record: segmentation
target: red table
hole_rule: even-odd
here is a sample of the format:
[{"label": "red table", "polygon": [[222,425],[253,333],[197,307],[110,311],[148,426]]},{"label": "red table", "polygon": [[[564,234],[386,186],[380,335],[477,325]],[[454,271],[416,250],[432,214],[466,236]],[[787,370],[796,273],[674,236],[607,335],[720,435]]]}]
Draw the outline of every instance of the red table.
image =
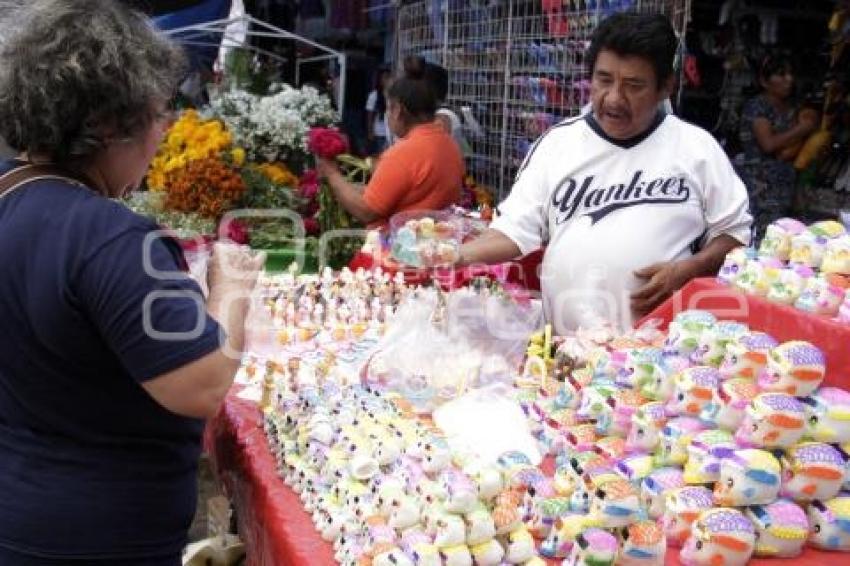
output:
[{"label": "red table", "polygon": [[[302,565],[321,566],[334,564],[331,546],[320,538],[296,494],[287,487],[277,474],[277,464],[268,447],[256,405],[239,399],[232,392],[216,417],[208,423],[206,443],[217,474],[237,510],[238,525],[247,549],[249,566],[265,566]],[[850,379],[850,353],[840,347],[850,343],[850,327],[808,315],[794,309],[778,306],[754,297],[740,295],[707,279],[700,279],[690,283],[678,294],[669,300],[647,318],[661,317],[667,324],[675,312],[689,308],[700,308],[712,311],[721,318],[748,322],[752,328],[768,332],[780,340],[799,338],[811,341],[826,351],[829,364],[828,382],[832,384],[847,384]],[[757,559],[750,562],[752,566],[788,565],[815,566],[826,564],[831,560],[842,564],[850,560],[847,554],[828,553],[807,549],[802,557],[795,559]],[[667,566],[680,566],[678,551],[671,549],[666,560]]]}]

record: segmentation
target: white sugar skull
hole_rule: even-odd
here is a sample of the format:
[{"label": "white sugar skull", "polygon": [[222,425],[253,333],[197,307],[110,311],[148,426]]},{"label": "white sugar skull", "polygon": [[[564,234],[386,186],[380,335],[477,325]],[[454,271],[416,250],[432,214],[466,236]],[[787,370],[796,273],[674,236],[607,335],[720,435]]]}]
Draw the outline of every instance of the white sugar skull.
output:
[{"label": "white sugar skull", "polygon": [[805,511],[795,503],[788,501],[780,500],[764,506],[753,506],[744,510],[745,516],[753,523],[757,534],[756,539],[755,556],[785,558],[798,556],[802,552],[802,548],[806,541],[809,529],[808,521]]},{"label": "white sugar skull", "polygon": [[809,544],[821,549],[833,551],[850,551],[850,496],[840,496],[824,502],[814,501],[808,506],[807,513],[809,524]]},{"label": "white sugar skull", "polygon": [[719,564],[730,566],[745,566],[751,557],[755,547],[755,530],[753,524],[739,511],[735,509],[720,508],[704,511],[692,526],[691,533],[682,550],[680,557],[684,566],[713,566]]},{"label": "white sugar skull", "polygon": [[714,488],[714,499],[718,505],[735,507],[751,505],[764,505],[772,502],[777,498],[780,487],[781,469],[776,457],[767,451],[754,449],[737,450],[733,455],[722,460],[720,467],[720,476]]}]

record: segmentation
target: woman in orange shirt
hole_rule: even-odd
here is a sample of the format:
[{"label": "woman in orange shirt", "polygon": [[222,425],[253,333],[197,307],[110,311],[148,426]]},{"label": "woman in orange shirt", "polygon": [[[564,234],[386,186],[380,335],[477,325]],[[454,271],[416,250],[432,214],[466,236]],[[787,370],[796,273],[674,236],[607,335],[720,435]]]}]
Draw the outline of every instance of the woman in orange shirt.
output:
[{"label": "woman in orange shirt", "polygon": [[387,119],[389,128],[400,140],[382,154],[370,181],[365,189],[348,181],[333,162],[319,158],[317,165],[318,173],[327,179],[335,197],[348,212],[371,228],[383,227],[395,213],[407,211],[441,209],[458,201],[464,173],[463,158],[454,140],[435,119],[437,101],[433,90],[420,72],[408,70],[404,76],[395,80],[387,92]]}]

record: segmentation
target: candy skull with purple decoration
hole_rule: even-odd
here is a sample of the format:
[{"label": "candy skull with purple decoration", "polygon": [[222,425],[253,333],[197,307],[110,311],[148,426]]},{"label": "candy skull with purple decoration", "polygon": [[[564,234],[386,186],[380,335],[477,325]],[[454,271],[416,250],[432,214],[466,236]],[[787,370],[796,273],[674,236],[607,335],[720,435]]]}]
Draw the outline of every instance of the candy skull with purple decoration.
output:
[{"label": "candy skull with purple decoration", "polygon": [[684,469],[684,479],[686,483],[691,485],[712,484],[719,479],[721,461],[734,453],[735,445],[732,434],[723,430],[716,429],[701,432],[696,435],[687,449],[689,456]]},{"label": "candy skull with purple decoration", "polygon": [[744,324],[731,321],[722,321],[705,330],[700,336],[698,347],[691,355],[691,361],[697,365],[705,365],[713,367],[719,367],[723,361],[729,344],[733,343],[749,333],[749,328]]},{"label": "candy skull with purple decoration", "polygon": [[620,479],[616,479],[604,483],[595,490],[591,501],[589,513],[589,523],[595,526],[608,529],[626,526],[634,522],[640,511],[640,504],[637,490],[631,482]]},{"label": "candy skull with purple decoration", "polygon": [[830,240],[827,245],[821,267],[821,273],[832,273],[844,275],[850,275],[850,236],[846,235]]},{"label": "candy skull with purple decoration", "polygon": [[758,376],[758,385],[763,392],[780,392],[789,394],[796,397],[806,397],[819,387],[825,376],[825,356],[821,350],[808,342],[800,341],[786,342],[775,348],[769,353],[766,366]]},{"label": "candy skull with purple decoration", "polygon": [[798,220],[790,218],[781,218],[771,223],[767,228],[758,250],[758,255],[762,257],[767,257],[787,262],[790,256],[792,238],[806,230],[806,226]]},{"label": "candy skull with purple decoration", "polygon": [[736,507],[772,503],[777,497],[780,489],[781,471],[780,464],[772,454],[764,450],[752,449],[746,449],[738,451],[721,461],[719,478],[714,487],[714,499],[719,506],[732,506]]},{"label": "candy skull with purple decoration", "polygon": [[752,522],[755,527],[757,535],[756,540],[755,556],[784,558],[795,557],[799,555],[808,535],[808,521],[805,511],[795,503],[788,501],[780,500],[769,504],[749,507],[744,512],[746,517]]},{"label": "candy skull with purple decoration", "polygon": [[813,442],[804,442],[791,447],[781,459],[783,470],[781,495],[799,502],[805,503],[816,499],[821,501],[830,499],[838,495],[844,481],[844,471],[845,462],[840,451],[829,444]]},{"label": "candy skull with purple decoration", "polygon": [[850,496],[840,496],[824,502],[814,501],[807,507],[807,514],[810,528],[808,541],[812,546],[826,550],[850,552]]},{"label": "candy skull with purple decoration", "polygon": [[618,554],[618,546],[617,539],[607,531],[591,527],[578,535],[568,558],[563,562],[563,566],[613,566]]},{"label": "candy skull with purple decoration", "polygon": [[672,399],[668,403],[666,408],[668,413],[673,416],[685,416],[698,417],[703,409],[710,404],[721,381],[720,375],[717,369],[706,366],[688,368],[677,374],[674,380],[674,390]]},{"label": "candy skull with purple decoration", "polygon": [[626,452],[653,452],[659,444],[661,431],[668,418],[665,407],[665,403],[660,401],[653,401],[644,404],[637,409],[631,418],[631,425],[626,440]]},{"label": "candy skull with purple decoration", "polygon": [[658,379],[663,372],[664,356],[662,349],[656,348],[637,348],[626,351],[626,358],[615,379],[615,383],[620,387],[630,389],[639,387],[644,381]]},{"label": "candy skull with purple decoration", "polygon": [[687,459],[686,447],[695,434],[705,429],[705,425],[699,420],[691,417],[678,417],[668,421],[662,429],[659,447],[655,454],[656,465],[661,466],[676,465],[683,466]]},{"label": "candy skull with purple decoration", "polygon": [[[808,279],[805,287],[798,299],[794,303],[795,307],[801,310],[815,314],[833,317],[837,315],[844,300],[845,292],[845,287],[839,276],[822,274]],[[839,281],[834,280],[838,277]]]},{"label": "candy skull with purple decoration", "polygon": [[714,502],[712,492],[704,486],[686,486],[667,492],[663,520],[668,545],[679,547],[683,545],[686,539],[690,534],[692,524],[699,517],[700,513],[714,507]]},{"label": "candy skull with purple decoration", "polygon": [[613,410],[612,421],[608,429],[608,434],[611,435],[626,438],[631,427],[632,417],[641,405],[642,406],[647,400],[640,393],[632,389],[619,389],[608,401],[609,405],[612,405]]},{"label": "candy skull with purple decoration", "polygon": [[706,511],[692,524],[691,535],[687,540],[680,555],[682,563],[686,566],[744,566],[750,559],[755,547],[755,529],[751,521],[736,509],[719,508]]},{"label": "candy skull with purple decoration", "polygon": [[671,491],[685,486],[682,469],[667,466],[666,468],[659,468],[653,471],[645,478],[641,481],[640,490],[640,498],[643,506],[651,519],[659,519],[664,516],[666,495]]},{"label": "candy skull with purple decoration", "polygon": [[717,277],[718,281],[723,284],[732,285],[740,274],[748,261],[756,257],[756,251],[751,248],[739,247],[730,251],[726,256]]},{"label": "candy skull with purple decoration", "polygon": [[781,261],[770,258],[761,258],[748,261],[741,273],[734,283],[734,287],[745,293],[763,297],[766,296],[770,288],[779,278],[784,266]]},{"label": "candy skull with purple decoration", "polygon": [[706,406],[700,414],[700,419],[708,425],[715,425],[719,428],[731,432],[736,431],[744,420],[746,408],[758,392],[757,386],[753,380],[745,378],[733,378],[722,382],[716,392],[712,403]]},{"label": "candy skull with purple decoration", "polygon": [[765,297],[770,301],[786,305],[794,305],[803,293],[807,286],[810,279],[815,276],[815,272],[812,268],[799,264],[795,264],[780,271],[778,279],[772,282]]},{"label": "candy skull with purple decoration", "polygon": [[719,370],[723,380],[737,377],[751,379],[755,379],[767,363],[769,352],[779,344],[771,335],[761,332],[752,331],[727,344],[724,357]]},{"label": "candy skull with purple decoration", "polygon": [[746,408],[744,421],[734,437],[739,445],[746,447],[787,448],[798,442],[805,432],[805,414],[803,406],[797,399],[787,393],[761,393]]},{"label": "candy skull with purple decoration", "polygon": [[564,558],[568,556],[575,542],[577,536],[587,528],[586,521],[586,516],[582,514],[565,514],[556,518],[549,534],[542,542],[540,548],[540,554],[547,558]]},{"label": "candy skull with purple decoration", "polygon": [[839,388],[831,387],[821,387],[810,396],[802,400],[805,407],[807,427],[807,436],[816,441],[840,444],[850,442],[850,392]]},{"label": "candy skull with purple decoration", "polygon": [[716,318],[713,314],[706,311],[694,310],[687,310],[676,315],[668,327],[668,335],[664,344],[664,353],[689,356],[696,350],[699,344],[699,338],[703,331],[712,326],[717,322]]}]

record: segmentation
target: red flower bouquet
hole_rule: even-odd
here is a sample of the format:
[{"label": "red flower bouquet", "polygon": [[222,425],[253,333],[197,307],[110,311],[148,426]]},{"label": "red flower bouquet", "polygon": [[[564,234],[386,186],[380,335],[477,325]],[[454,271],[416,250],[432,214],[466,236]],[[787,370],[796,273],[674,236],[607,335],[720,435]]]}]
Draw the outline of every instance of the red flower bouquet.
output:
[{"label": "red flower bouquet", "polygon": [[311,129],[308,134],[308,148],[313,154],[326,159],[334,159],[338,156],[348,152],[349,148],[348,142],[344,135],[338,130],[334,128],[321,128],[317,127]]}]

